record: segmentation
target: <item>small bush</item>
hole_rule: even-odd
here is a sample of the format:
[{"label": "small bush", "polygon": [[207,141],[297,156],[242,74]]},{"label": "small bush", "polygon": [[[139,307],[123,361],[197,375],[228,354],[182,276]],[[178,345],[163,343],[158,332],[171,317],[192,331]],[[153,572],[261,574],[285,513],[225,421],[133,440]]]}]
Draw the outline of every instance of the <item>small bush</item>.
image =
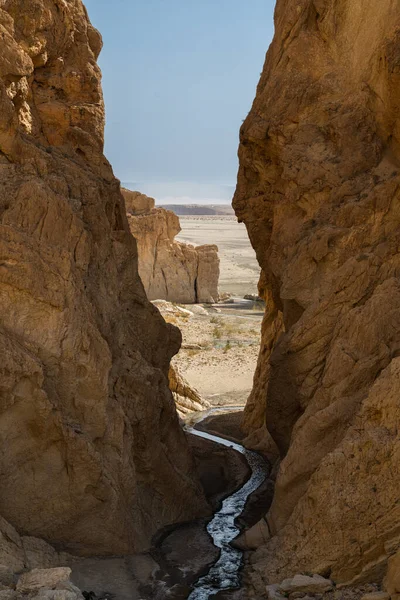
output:
[{"label": "small bush", "polygon": [[230,340],[228,340],[225,345],[225,347],[223,351],[225,355],[232,347]]},{"label": "small bush", "polygon": [[216,326],[213,331],[213,337],[217,339],[220,339],[222,336],[223,331],[221,326]]}]

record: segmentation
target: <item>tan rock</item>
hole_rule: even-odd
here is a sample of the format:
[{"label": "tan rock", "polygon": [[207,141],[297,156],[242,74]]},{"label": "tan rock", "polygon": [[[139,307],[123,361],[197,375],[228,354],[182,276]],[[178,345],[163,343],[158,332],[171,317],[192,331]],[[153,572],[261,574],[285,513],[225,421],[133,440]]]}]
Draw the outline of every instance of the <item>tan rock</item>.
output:
[{"label": "tan rock", "polygon": [[192,314],[204,316],[208,316],[209,314],[207,310],[202,306],[198,305],[193,305],[190,307],[190,311]]},{"label": "tan rock", "polygon": [[283,600],[287,597],[281,593],[280,590],[279,584],[274,584],[266,586],[266,592],[268,600]]},{"label": "tan rock", "polygon": [[43,540],[32,537],[21,537],[12,526],[0,517],[0,584],[7,585],[14,581],[14,574],[26,569],[59,567],[69,563],[74,557],[64,552],[58,552]]},{"label": "tan rock", "polygon": [[220,271],[219,268],[218,247],[215,245],[203,245],[195,247],[198,258],[197,276],[195,281],[196,299],[198,303],[213,303],[217,302],[219,298],[218,289],[218,284]]},{"label": "tan rock", "polygon": [[252,550],[256,549],[266,542],[267,542],[270,537],[269,529],[267,524],[263,519],[255,525],[249,529],[243,532],[234,542],[234,546],[241,549],[246,550],[250,549]]},{"label": "tan rock", "polygon": [[400,594],[400,551],[390,558],[388,562],[388,568],[383,584],[384,588],[392,597]]},{"label": "tan rock", "polygon": [[195,471],[194,462],[179,423],[168,381],[169,359],[179,350],[180,332],[165,323],[157,310],[147,300],[138,273],[136,243],[130,234],[119,184],[103,154],[104,110],[97,57],[101,44],[100,36],[90,24],[81,1],[9,0],[1,4],[0,69],[0,306],[0,444],[0,513],[8,523],[0,522],[0,562],[17,570],[25,565],[23,545],[15,530],[41,539],[75,554],[124,554],[147,548],[155,531],[172,522],[189,520],[208,511]]},{"label": "tan rock", "polygon": [[390,594],[386,592],[382,591],[375,591],[377,592],[373,592],[365,594],[361,597],[361,600],[390,600]]},{"label": "tan rock", "polygon": [[174,303],[163,300],[156,300],[151,303],[157,307],[160,312],[164,317],[167,316],[182,317],[186,318],[188,317],[192,317],[194,313],[190,310]]},{"label": "tan rock", "polygon": [[189,384],[189,383],[182,375],[176,365],[171,365],[169,372],[169,387],[173,394],[179,415],[183,416],[194,412],[207,410],[211,406],[209,402],[202,398],[199,392]]},{"label": "tan rock", "polygon": [[20,536],[14,528],[1,517],[0,518],[0,565],[8,572],[19,572],[23,570],[25,566],[25,556],[22,542]]},{"label": "tan rock", "polygon": [[[140,193],[127,191],[123,193],[128,200],[127,207],[134,205],[141,208],[132,210],[127,214],[130,229],[138,244],[139,273],[149,300],[163,299],[172,302],[177,302],[185,304],[206,303],[218,302],[219,261],[217,246],[211,245],[195,246],[175,241],[175,237],[181,230],[179,219],[172,211],[161,208],[152,208],[146,195],[142,200]],[[131,200],[131,193],[136,200]]]},{"label": "tan rock", "polygon": [[42,589],[35,597],[36,600],[75,600],[83,598],[82,594],[77,594],[71,591],[67,590],[61,590],[57,589],[53,590],[46,589]]},{"label": "tan rock", "polygon": [[0,589],[0,600],[15,600],[20,597],[19,594],[13,589],[9,588],[7,589]]},{"label": "tan rock", "polygon": [[63,566],[73,560],[72,556],[64,552],[59,553],[51,546],[43,540],[37,538],[24,536],[21,539],[24,552],[24,557],[25,567],[30,569],[41,568],[51,568]]},{"label": "tan rock", "polygon": [[272,536],[253,556],[254,567],[269,583],[302,571],[329,573],[339,584],[383,579],[388,557],[400,546],[400,440],[398,424],[400,389],[400,296],[399,275],[400,214],[399,205],[400,115],[398,66],[400,57],[398,4],[385,0],[381,2],[308,0],[278,0],[275,13],[276,35],[269,50],[253,107],[240,131],[240,167],[234,207],[239,219],[245,222],[263,272],[262,289],[267,306],[260,360],[244,426],[250,434],[266,426],[283,459],[278,473],[274,501],[267,517]]},{"label": "tan rock", "polygon": [[331,590],[333,586],[332,581],[316,574],[309,576],[301,574],[296,574],[293,578],[285,579],[279,586],[281,593],[290,594],[297,592],[316,594],[323,593]]},{"label": "tan rock", "polygon": [[8,586],[11,587],[14,585],[14,574],[10,569],[8,566],[0,564],[0,584],[4,586]]},{"label": "tan rock", "polygon": [[129,190],[125,188],[120,188],[125,201],[126,212],[133,215],[139,215],[144,214],[149,212],[155,208],[155,200],[139,192]]},{"label": "tan rock", "polygon": [[34,569],[21,575],[18,581],[16,588],[17,592],[26,593],[34,592],[43,588],[54,589],[58,584],[69,580],[71,573],[71,569],[67,567],[58,567],[60,568],[44,569]]}]

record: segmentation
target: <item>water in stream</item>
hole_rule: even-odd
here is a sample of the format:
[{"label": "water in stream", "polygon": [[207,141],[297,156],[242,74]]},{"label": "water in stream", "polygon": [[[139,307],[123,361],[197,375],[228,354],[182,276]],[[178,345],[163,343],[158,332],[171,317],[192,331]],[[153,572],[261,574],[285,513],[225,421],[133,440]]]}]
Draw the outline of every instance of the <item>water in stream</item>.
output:
[{"label": "water in stream", "polygon": [[238,589],[240,585],[240,572],[243,554],[240,550],[234,548],[229,544],[241,532],[235,524],[235,519],[242,513],[248,497],[253,492],[264,482],[267,476],[267,467],[264,459],[256,453],[248,450],[239,444],[227,440],[223,438],[190,428],[190,433],[216,442],[232,448],[244,455],[251,469],[252,473],[249,480],[236,492],[224,500],[221,508],[207,526],[207,530],[211,536],[216,547],[221,549],[220,557],[205,576],[201,577],[194,585],[194,589],[187,600],[206,600],[213,597],[219,592],[226,590]]}]

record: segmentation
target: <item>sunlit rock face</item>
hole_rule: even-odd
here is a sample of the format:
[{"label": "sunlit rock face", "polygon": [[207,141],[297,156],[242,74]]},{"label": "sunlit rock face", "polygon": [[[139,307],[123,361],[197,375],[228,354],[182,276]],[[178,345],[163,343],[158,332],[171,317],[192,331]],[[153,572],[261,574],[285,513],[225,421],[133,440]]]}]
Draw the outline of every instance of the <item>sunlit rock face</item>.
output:
[{"label": "sunlit rock face", "polygon": [[0,367],[0,514],[23,535],[33,535],[74,553],[123,554],[148,547],[153,533],[162,526],[204,514],[206,506],[168,386],[169,361],[180,345],[180,331],[166,323],[146,298],[138,273],[136,244],[130,232],[118,183],[103,153],[104,110],[97,57],[101,48],[101,37],[90,24],[81,0],[2,0],[0,14],[0,343],[2,360]]},{"label": "sunlit rock face", "polygon": [[248,433],[267,427],[271,449],[275,443],[282,457],[273,504],[267,516],[271,538],[254,555],[255,570],[272,583],[297,572],[329,573],[334,580],[341,582],[381,579],[388,559],[400,545],[400,445],[399,426],[400,392],[400,110],[400,14],[398,4],[389,0],[370,2],[366,0],[278,0],[275,13],[276,33],[266,59],[254,104],[240,131],[240,168],[234,204],[237,216],[245,222],[263,272],[262,290],[267,302],[260,361],[245,421]]},{"label": "sunlit rock face", "polygon": [[138,249],[139,273],[149,300],[155,300],[159,299],[187,304],[204,303],[212,303],[217,302],[219,297],[218,288],[220,271],[219,264],[218,247],[214,245],[206,245],[196,246],[174,240],[181,230],[179,217],[172,211],[161,208],[155,208],[155,200],[141,193],[123,189],[122,191],[125,199],[129,226],[132,233],[137,241]]}]

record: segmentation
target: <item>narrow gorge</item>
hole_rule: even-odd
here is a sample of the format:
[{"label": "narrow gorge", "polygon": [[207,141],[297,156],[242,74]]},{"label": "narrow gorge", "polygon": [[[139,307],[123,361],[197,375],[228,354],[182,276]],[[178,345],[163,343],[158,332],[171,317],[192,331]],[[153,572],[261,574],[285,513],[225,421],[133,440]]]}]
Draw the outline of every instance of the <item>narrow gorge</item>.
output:
[{"label": "narrow gorge", "polygon": [[[0,600],[287,600],[400,600],[400,8],[394,0],[276,0],[275,36],[267,54],[253,106],[240,129],[239,174],[233,205],[237,218],[245,225],[261,269],[259,293],[266,307],[256,298],[218,305],[220,262],[216,245],[190,245],[174,240],[180,229],[179,218],[144,195],[122,188],[104,154],[105,110],[97,60],[103,44],[81,0],[1,0],[0,5],[0,343],[3,358],[0,373]],[[222,355],[226,363],[220,379],[237,382],[246,358],[258,352],[261,305],[263,313],[260,350],[251,393],[242,416],[242,389],[217,394],[212,380],[204,399],[179,372],[194,357],[211,370]],[[186,321],[192,319],[195,340],[182,344]]]}]

